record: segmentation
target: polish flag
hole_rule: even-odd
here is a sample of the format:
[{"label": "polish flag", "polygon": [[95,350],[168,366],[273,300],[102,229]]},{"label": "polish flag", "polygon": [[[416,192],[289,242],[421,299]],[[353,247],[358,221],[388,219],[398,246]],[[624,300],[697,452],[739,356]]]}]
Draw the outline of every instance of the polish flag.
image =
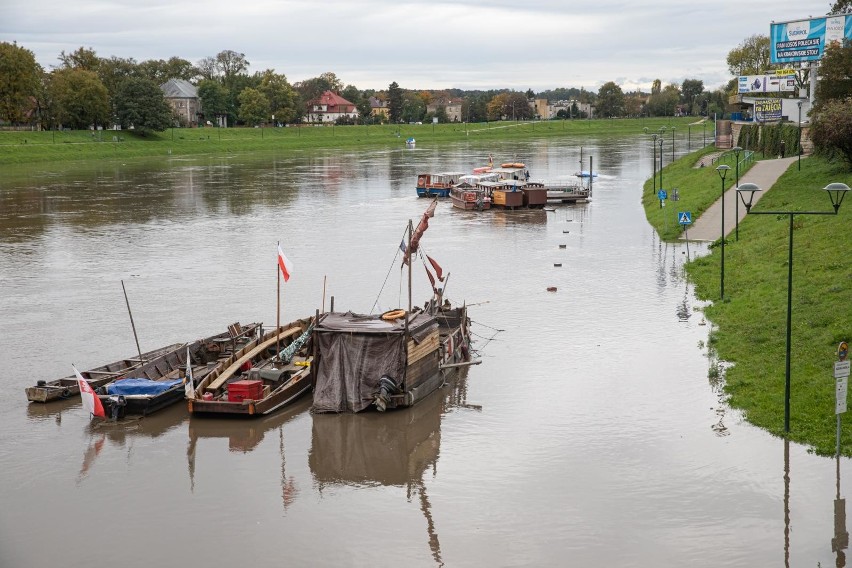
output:
[{"label": "polish flag", "polygon": [[285,256],[279,244],[278,249],[278,264],[283,276],[285,282],[289,281],[293,268],[291,261]]},{"label": "polish flag", "polygon": [[100,400],[84,377],[79,372],[73,364],[72,366],[75,372],[82,400],[83,407],[88,413],[88,414],[105,418],[105,412],[102,404]]}]

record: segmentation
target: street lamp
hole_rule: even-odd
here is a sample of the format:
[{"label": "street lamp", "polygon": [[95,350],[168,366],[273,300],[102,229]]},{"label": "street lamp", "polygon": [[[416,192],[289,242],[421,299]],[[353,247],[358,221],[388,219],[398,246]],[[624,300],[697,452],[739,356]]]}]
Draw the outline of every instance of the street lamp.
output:
[{"label": "street lamp", "polygon": [[[739,155],[743,148],[736,146],[731,150],[735,153],[736,165],[735,172],[736,170],[736,181],[735,183],[736,187],[739,187]],[[735,199],[735,237],[738,242],[738,219],[739,221],[738,205],[739,201]]]},{"label": "street lamp", "polygon": [[725,241],[725,180],[727,173],[731,168],[727,165],[722,164],[716,168],[721,180],[721,264],[720,287],[720,300],[724,302],[724,281]]},{"label": "street lamp", "polygon": [[[651,134],[652,140],[653,158],[652,162],[653,170],[653,174],[652,178],[653,180],[654,194],[656,195],[656,148],[656,141],[659,136],[655,133]],[[647,134],[649,129],[646,127],[642,130]],[[582,163],[581,168],[582,170]]]},{"label": "street lamp", "polygon": [[791,322],[792,304],[794,215],[837,215],[840,206],[846,194],[851,189],[845,183],[834,182],[827,185],[823,190],[827,192],[833,207],[833,211],[751,211],[754,195],[762,189],[755,184],[747,183],[736,189],[745,206],[748,214],[765,215],[787,215],[789,219],[788,278],[786,327],[785,391],[784,410],[784,430],[787,434],[790,430],[790,401],[791,379],[790,375],[791,355]]},{"label": "street lamp", "polygon": [[688,153],[691,153],[691,124],[688,124]]},{"label": "street lamp", "polygon": [[658,140],[659,145],[660,163],[659,171],[660,175],[660,189],[663,189],[663,148],[664,140],[661,135]]},{"label": "street lamp", "polygon": [[802,152],[801,143],[801,116],[802,100],[797,101],[798,111],[798,141],[797,145],[798,157],[798,171],[802,170],[801,169],[801,156]]}]

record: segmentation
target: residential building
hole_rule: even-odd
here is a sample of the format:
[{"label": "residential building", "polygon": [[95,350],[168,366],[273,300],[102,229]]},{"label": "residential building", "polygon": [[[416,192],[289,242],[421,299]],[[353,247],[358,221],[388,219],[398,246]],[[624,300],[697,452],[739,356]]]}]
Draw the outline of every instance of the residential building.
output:
[{"label": "residential building", "polygon": [[307,121],[319,123],[335,122],[340,118],[345,117],[353,119],[357,119],[359,114],[355,105],[338,95],[332,92],[327,90],[318,97],[308,102],[307,107]]},{"label": "residential building", "polygon": [[385,120],[389,118],[389,111],[388,102],[374,97],[369,97],[369,101],[371,109],[371,114],[375,117],[383,116]]},{"label": "residential building", "polygon": [[438,99],[426,106],[427,113],[436,113],[440,108],[444,108],[448,121],[453,122],[462,122],[462,100]]},{"label": "residential building", "polygon": [[201,118],[202,114],[201,109],[201,102],[198,96],[196,87],[186,80],[178,79],[171,79],[160,86],[166,100],[171,107],[174,114],[179,124],[183,126],[196,126]]}]

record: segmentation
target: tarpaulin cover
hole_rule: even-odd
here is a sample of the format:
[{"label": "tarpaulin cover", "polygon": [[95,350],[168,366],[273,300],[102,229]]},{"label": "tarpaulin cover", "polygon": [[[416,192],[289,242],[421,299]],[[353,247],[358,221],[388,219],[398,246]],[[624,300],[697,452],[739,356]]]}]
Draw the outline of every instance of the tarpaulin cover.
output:
[{"label": "tarpaulin cover", "polygon": [[[317,357],[315,368],[316,377],[313,408],[317,412],[359,412],[369,407],[378,391],[381,377],[386,374],[398,384],[402,384],[405,378],[406,362],[405,328],[403,319],[387,321],[376,315],[361,315],[348,312],[326,314],[315,330]],[[438,328],[434,317],[419,313],[414,315],[409,324],[411,337],[416,341],[426,337],[433,330]]]},{"label": "tarpaulin cover", "polygon": [[183,383],[183,379],[178,379],[166,381],[153,381],[149,379],[139,378],[128,378],[119,380],[107,385],[107,393],[111,395],[156,395],[161,393]]}]

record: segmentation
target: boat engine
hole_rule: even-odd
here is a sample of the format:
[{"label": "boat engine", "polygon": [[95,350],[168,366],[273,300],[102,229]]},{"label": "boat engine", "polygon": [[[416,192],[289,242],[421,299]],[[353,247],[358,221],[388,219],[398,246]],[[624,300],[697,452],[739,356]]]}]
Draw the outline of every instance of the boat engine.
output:
[{"label": "boat engine", "polygon": [[386,410],[388,404],[391,396],[400,393],[400,389],[396,382],[388,375],[384,375],[380,378],[379,387],[379,391],[374,402],[378,410],[382,412]]},{"label": "boat engine", "polygon": [[126,400],[123,395],[119,395],[115,398],[111,398],[111,403],[112,401],[110,412],[112,421],[116,421],[125,418],[126,404]]}]

